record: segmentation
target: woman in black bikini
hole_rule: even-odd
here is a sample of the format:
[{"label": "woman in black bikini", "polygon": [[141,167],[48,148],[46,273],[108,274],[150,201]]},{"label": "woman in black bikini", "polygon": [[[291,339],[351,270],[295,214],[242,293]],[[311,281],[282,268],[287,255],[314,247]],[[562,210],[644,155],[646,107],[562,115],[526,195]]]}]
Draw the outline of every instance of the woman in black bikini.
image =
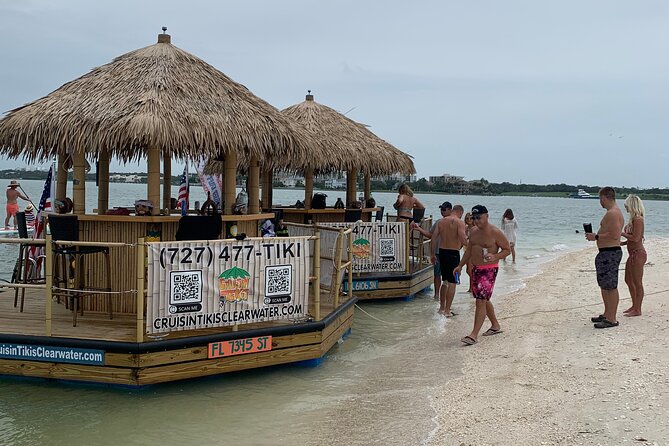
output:
[{"label": "woman in black bikini", "polygon": [[402,184],[398,190],[399,194],[396,201],[393,206],[398,211],[398,221],[411,221],[413,218],[413,209],[425,209],[424,205],[415,197],[411,188],[406,184]]},{"label": "woman in black bikini", "polygon": [[625,268],[625,281],[628,286],[632,301],[632,306],[622,313],[626,316],[641,316],[641,306],[644,295],[643,279],[644,267],[647,260],[647,254],[643,244],[644,232],[644,217],[645,211],[644,206],[640,198],[635,195],[629,195],[624,203],[625,208],[629,214],[629,219],[628,224],[624,227],[622,236],[628,240],[621,243],[627,245],[628,253],[628,258]]}]

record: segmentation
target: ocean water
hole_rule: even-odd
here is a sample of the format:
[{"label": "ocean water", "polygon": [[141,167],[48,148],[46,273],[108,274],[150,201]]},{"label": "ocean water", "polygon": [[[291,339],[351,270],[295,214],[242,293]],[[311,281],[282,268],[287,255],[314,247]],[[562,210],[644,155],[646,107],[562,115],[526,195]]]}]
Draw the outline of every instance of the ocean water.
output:
[{"label": "ocean water", "polygon": [[[356,312],[353,330],[346,340],[333,348],[319,367],[281,366],[153,387],[138,391],[87,385],[54,383],[0,377],[0,438],[3,445],[65,444],[132,445],[161,444],[229,444],[252,445],[297,444],[423,444],[435,427],[429,398],[434,384],[460,375],[463,350],[457,341],[465,332],[454,330],[454,321],[436,315],[437,305],[429,292],[416,296],[413,300],[361,303]],[[589,245],[583,238],[582,223],[591,221],[596,228],[603,212],[597,200],[578,200],[561,198],[460,196],[417,194],[431,214],[439,216],[438,205],[446,200],[469,209],[476,204],[483,204],[489,209],[492,223],[498,223],[505,208],[512,208],[519,223],[516,264],[502,263],[494,300],[503,300],[505,294],[523,286],[528,277],[538,273],[546,261]],[[647,201],[646,238],[650,244],[655,237],[669,237],[669,202]],[[112,205],[129,205],[146,194],[145,185],[111,184]],[[464,282],[455,297],[454,310],[465,320],[468,329],[472,316],[472,303]],[[0,278],[8,279],[16,256],[15,247],[0,246]],[[304,197],[301,190],[275,190],[275,204],[291,204]],[[36,203],[43,185],[41,181],[23,181],[23,187]],[[391,209],[396,193],[374,193],[377,204]],[[88,183],[88,211],[95,207],[95,186]],[[345,192],[325,191],[330,205]],[[191,200],[204,200],[204,194],[193,186]],[[5,291],[0,298],[8,298]]]}]

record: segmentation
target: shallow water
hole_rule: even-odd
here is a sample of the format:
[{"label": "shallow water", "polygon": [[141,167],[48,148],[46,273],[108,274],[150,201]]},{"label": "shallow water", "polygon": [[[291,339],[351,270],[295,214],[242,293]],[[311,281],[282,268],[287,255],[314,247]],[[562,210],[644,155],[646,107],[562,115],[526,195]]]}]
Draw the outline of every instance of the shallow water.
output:
[{"label": "shallow water", "polygon": [[[437,303],[431,298],[431,291],[408,301],[362,303],[356,313],[352,332],[346,340],[334,347],[319,367],[281,366],[153,387],[139,391],[103,387],[6,378],[0,379],[0,438],[3,445],[65,444],[133,445],[156,444],[237,444],[248,445],[303,444],[422,444],[435,427],[430,399],[432,386],[460,375],[463,350],[457,342],[471,322],[471,299],[464,291],[466,275],[454,302],[454,311],[462,314],[462,318],[447,319],[436,316]],[[502,264],[495,299],[503,299],[502,294],[523,286],[525,280],[539,271],[542,263],[564,253],[586,246],[580,225],[587,221],[596,226],[603,213],[597,200],[526,197],[495,197],[418,195],[431,213],[438,216],[438,204],[447,199],[468,209],[479,203],[487,206],[494,224],[508,206],[512,208],[519,222],[517,264]],[[669,223],[661,218],[669,214],[669,202],[647,202],[647,238],[669,236]],[[128,197],[126,202],[112,201],[111,205],[128,205],[145,194],[145,185],[112,184],[112,195]],[[14,247],[0,246],[0,277],[8,279],[16,255]],[[303,191],[275,190],[277,203],[288,204],[302,198]],[[40,181],[23,181],[23,187],[37,202],[42,186]],[[376,202],[390,210],[396,194],[375,193]],[[329,205],[345,193],[327,191]],[[89,193],[88,209],[94,208],[95,198]],[[204,200],[194,188],[192,200]]]}]

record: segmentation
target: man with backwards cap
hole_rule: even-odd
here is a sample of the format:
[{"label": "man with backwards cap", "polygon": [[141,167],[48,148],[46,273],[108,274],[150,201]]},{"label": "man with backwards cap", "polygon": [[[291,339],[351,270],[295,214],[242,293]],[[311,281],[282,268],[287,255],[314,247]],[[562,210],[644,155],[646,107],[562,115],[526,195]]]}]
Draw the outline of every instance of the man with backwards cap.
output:
[{"label": "man with backwards cap", "polygon": [[473,267],[470,275],[472,287],[472,293],[476,301],[474,324],[472,332],[460,340],[465,344],[470,345],[477,343],[479,333],[487,316],[491,323],[491,327],[482,335],[489,336],[503,332],[496,317],[492,303],[490,302],[498,270],[498,261],[507,257],[510,253],[510,245],[503,232],[488,221],[488,209],[482,205],[477,205],[472,208],[471,214],[477,230],[470,233],[469,244],[462,259],[454,271],[459,274],[463,266],[471,260]]},{"label": "man with backwards cap", "polygon": [[[456,287],[458,279],[454,274],[454,270],[458,265],[460,261],[460,251],[461,247],[467,244],[467,238],[465,232],[465,225],[461,218],[465,209],[460,205],[456,205],[452,210],[451,215],[439,221],[434,232],[431,245],[434,251],[438,251],[439,262],[441,271],[442,286],[440,292],[440,304],[439,313],[448,317],[455,316],[455,313],[451,311],[451,307],[455,294]],[[434,254],[431,261],[435,262],[435,256]]]},{"label": "man with backwards cap", "polygon": [[[438,257],[437,257],[433,267],[434,285],[434,293],[435,291],[434,300],[439,299],[440,295],[440,290],[442,282],[440,266]],[[415,222],[411,222],[411,228],[417,230],[425,237],[429,239],[432,239],[436,226],[441,219],[434,222],[429,231],[421,227]],[[446,201],[439,206],[442,219],[449,216],[453,207],[450,202]],[[438,253],[438,248],[434,253]]]}]

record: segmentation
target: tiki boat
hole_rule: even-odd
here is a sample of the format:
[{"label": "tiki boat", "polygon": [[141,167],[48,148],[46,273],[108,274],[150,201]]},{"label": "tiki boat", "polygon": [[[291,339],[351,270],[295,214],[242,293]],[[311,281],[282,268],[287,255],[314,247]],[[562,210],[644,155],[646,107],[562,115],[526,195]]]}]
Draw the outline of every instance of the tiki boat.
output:
[{"label": "tiki boat", "polygon": [[[378,137],[365,126],[350,119],[333,109],[315,101],[310,91],[304,101],[283,110],[283,114],[290,117],[318,136],[320,140],[328,149],[317,165],[301,166],[300,172],[305,176],[304,208],[299,209],[288,207],[272,209],[281,213],[285,221],[296,223],[315,223],[329,227],[348,228],[352,229],[353,294],[360,299],[410,298],[432,284],[432,265],[425,249],[427,241],[406,222],[396,222],[390,214],[384,218],[384,208],[367,206],[357,209],[353,206],[356,201],[358,178],[361,174],[364,178],[363,204],[370,203],[372,175],[415,174],[415,167],[410,156]],[[333,171],[346,171],[347,184],[345,209],[336,209],[329,207],[316,209],[312,202],[314,174]],[[432,220],[421,215],[415,215],[415,221],[429,229]],[[287,168],[300,168],[299,164],[292,162]],[[348,283],[343,283],[344,289],[348,293]]]},{"label": "tiki boat", "polygon": [[[0,154],[33,162],[57,158],[55,199],[65,199],[68,165],[73,167],[73,214],[65,215],[41,213],[40,225],[48,222],[51,233],[41,240],[24,237],[0,240],[19,247],[15,282],[5,286],[0,299],[0,374],[121,385],[136,387],[298,361],[317,361],[352,328],[354,296],[340,290],[352,288],[351,229],[316,226],[300,227],[289,237],[259,238],[261,224],[276,214],[262,211],[259,204],[260,158],[265,174],[273,169],[273,160],[304,158],[324,148],[310,132],[202,60],[172,45],[169,34],[160,34],[156,44],[126,54],[66,84],[45,97],[9,112],[0,122]],[[171,160],[198,160],[218,159],[224,167],[221,214],[181,216],[171,210]],[[112,158],[122,161],[146,159],[148,179],[147,189],[145,215],[121,215],[125,209],[109,210],[109,163]],[[237,169],[247,171],[249,202],[247,214],[233,214]],[[98,166],[97,210],[87,210],[85,172],[89,161]],[[161,195],[161,157],[164,181]]]}]

